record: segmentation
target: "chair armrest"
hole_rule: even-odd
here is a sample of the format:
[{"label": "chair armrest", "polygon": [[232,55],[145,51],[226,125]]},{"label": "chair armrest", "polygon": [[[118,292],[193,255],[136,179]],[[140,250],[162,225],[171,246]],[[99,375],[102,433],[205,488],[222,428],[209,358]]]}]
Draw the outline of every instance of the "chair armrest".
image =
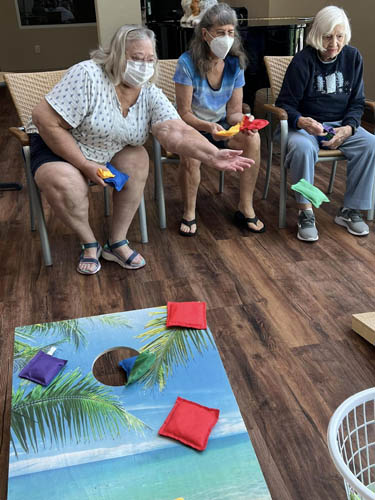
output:
[{"label": "chair armrest", "polygon": [[361,121],[361,126],[363,127],[371,133],[375,133],[375,102],[366,100],[365,103],[364,112]]},{"label": "chair armrest", "polygon": [[277,117],[280,121],[282,120],[286,120],[288,119],[288,115],[286,111],[283,109],[275,106],[271,104],[263,104],[263,107],[266,111],[271,113]]},{"label": "chair armrest", "polygon": [[28,146],[29,144],[29,137],[27,133],[23,130],[16,127],[10,127],[9,129],[10,133],[16,137],[20,142],[22,146]]}]

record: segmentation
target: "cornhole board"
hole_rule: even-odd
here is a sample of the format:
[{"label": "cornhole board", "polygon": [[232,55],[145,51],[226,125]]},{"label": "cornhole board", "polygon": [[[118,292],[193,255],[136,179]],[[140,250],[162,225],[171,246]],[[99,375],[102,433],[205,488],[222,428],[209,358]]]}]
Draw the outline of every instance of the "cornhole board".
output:
[{"label": "cornhole board", "polygon": [[375,345],[375,312],[365,312],[367,313],[352,314],[352,329],[364,338],[373,345]]},{"label": "cornhole board", "polygon": [[[186,500],[218,499],[267,500],[271,497],[212,336],[209,330],[166,329],[166,306],[155,308],[16,328],[15,335],[11,436],[8,495],[8,500],[49,500],[54,497],[63,500],[172,500],[179,498]],[[200,452],[169,438],[159,436],[158,431],[179,396],[220,411],[220,417],[209,438],[207,448]],[[92,374],[93,366],[103,353],[116,347],[124,347],[137,351],[154,349],[161,361],[154,385],[152,377],[128,386],[108,386],[98,381]],[[19,372],[40,348],[47,350],[52,346],[56,346],[55,356],[69,360],[63,370],[47,389],[18,377]],[[143,431],[136,429],[144,423]]]}]

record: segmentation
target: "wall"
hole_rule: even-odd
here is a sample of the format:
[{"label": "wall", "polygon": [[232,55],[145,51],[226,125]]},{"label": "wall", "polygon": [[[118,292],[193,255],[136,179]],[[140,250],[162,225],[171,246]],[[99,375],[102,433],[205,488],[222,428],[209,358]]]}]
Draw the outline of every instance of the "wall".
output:
[{"label": "wall", "polygon": [[258,1],[250,0],[228,0],[227,3],[233,7],[246,7],[248,11],[248,17],[269,17],[269,6],[270,0],[262,0]]},{"label": "wall", "polygon": [[337,5],[343,7],[351,21],[352,31],[352,37],[351,44],[358,48],[362,54],[364,61],[364,78],[366,97],[375,101],[375,68],[373,62],[373,52],[375,44],[373,37],[369,36],[372,32],[375,15],[375,4],[374,0],[343,0],[339,2],[320,0],[313,2],[310,0],[270,0],[269,14],[271,17],[284,16],[302,16],[306,17],[313,16],[322,8],[327,5]]},{"label": "wall", "polygon": [[365,93],[367,98],[375,101],[375,80],[374,53],[375,44],[373,34],[375,14],[375,2],[372,0],[358,0],[354,2],[351,0],[340,0],[340,6],[346,10],[351,22],[352,30],[352,37],[351,44],[358,48],[363,56],[364,64],[364,73]]},{"label": "wall", "polygon": [[121,26],[125,24],[141,24],[141,15],[140,0],[95,0],[95,4],[97,17],[98,31],[98,37],[100,45],[107,45],[110,41],[115,31]]},{"label": "wall", "polygon": [[[19,28],[14,0],[1,0],[0,33],[0,70],[5,71],[25,71],[59,69],[66,68],[77,62],[88,58],[89,51],[97,46],[98,42],[96,25],[77,27],[37,28]],[[40,45],[40,54],[35,53],[35,45]]]}]

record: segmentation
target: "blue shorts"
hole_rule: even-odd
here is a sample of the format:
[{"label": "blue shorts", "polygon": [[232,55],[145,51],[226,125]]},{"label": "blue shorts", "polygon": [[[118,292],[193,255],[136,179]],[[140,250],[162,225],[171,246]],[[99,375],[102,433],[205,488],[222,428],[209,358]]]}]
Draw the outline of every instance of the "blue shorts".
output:
[{"label": "blue shorts", "polygon": [[38,133],[29,134],[30,148],[30,155],[31,171],[33,176],[35,176],[36,171],[42,164],[52,162],[67,162],[64,159],[52,152],[45,142],[43,140]]},{"label": "blue shorts", "polygon": [[[214,140],[211,134],[207,132],[201,131],[200,132],[209,142],[217,147],[217,148],[221,149],[225,149],[229,146],[227,146],[228,139],[224,139],[219,141]],[[222,126],[225,130],[228,130],[231,126],[224,120],[217,123]]]}]

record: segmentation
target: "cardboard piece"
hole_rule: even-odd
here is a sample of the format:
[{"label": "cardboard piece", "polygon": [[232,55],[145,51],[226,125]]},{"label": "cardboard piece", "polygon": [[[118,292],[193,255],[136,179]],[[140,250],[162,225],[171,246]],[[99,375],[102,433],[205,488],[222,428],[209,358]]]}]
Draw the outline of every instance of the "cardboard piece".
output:
[{"label": "cardboard piece", "polygon": [[367,313],[353,314],[352,317],[352,329],[364,338],[373,345],[375,345],[375,312],[365,312]]}]

